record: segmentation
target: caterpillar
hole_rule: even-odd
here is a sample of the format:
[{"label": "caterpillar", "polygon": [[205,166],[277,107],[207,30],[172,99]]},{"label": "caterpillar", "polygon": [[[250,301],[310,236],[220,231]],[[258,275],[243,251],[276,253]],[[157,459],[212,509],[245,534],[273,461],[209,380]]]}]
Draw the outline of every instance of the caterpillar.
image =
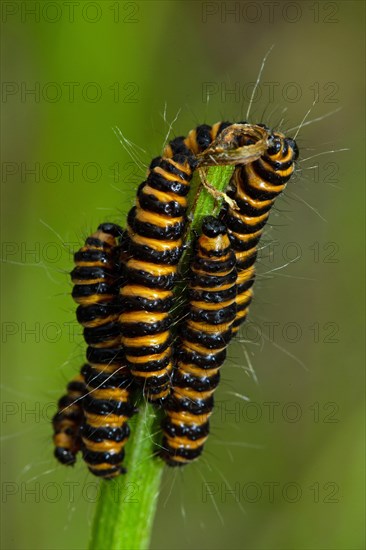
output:
[{"label": "caterpillar", "polygon": [[74,285],[72,296],[78,304],[77,318],[84,328],[84,337],[88,346],[86,355],[88,363],[83,367],[82,374],[84,378],[87,392],[83,400],[84,421],[80,428],[83,457],[90,471],[95,475],[108,479],[116,476],[123,472],[122,464],[124,456],[124,448],[129,435],[128,418],[135,412],[131,399],[131,377],[125,362],[124,352],[121,346],[120,326],[118,320],[120,309],[118,301],[118,291],[121,280],[119,259],[121,252],[119,241],[124,231],[116,224],[102,224],[94,234],[87,238],[85,244],[74,256],[76,266],[71,273],[71,278]]},{"label": "caterpillar", "polygon": [[220,376],[219,370],[226,357],[226,348],[231,338],[231,329],[236,313],[236,262],[235,255],[231,248],[226,227],[222,222],[209,215],[202,222],[202,232],[197,243],[197,249],[190,266],[189,305],[186,320],[182,329],[176,356],[176,368],[173,373],[172,392],[166,406],[166,416],[162,424],[163,435],[161,457],[170,466],[182,466],[199,457],[209,434],[209,418],[213,409],[213,394],[219,382]]},{"label": "caterpillar", "polygon": [[[241,324],[245,321],[253,295],[252,287],[255,279],[255,265],[259,241],[273,205],[277,197],[285,188],[287,183],[294,171],[299,152],[295,141],[278,132],[269,132],[271,144],[266,153],[254,162],[236,167],[229,185],[228,196],[234,200],[240,210],[234,210],[227,202],[223,207],[220,216],[228,228],[231,245],[236,255],[238,276],[237,283],[237,296],[236,300],[237,310],[236,317],[233,327],[233,336],[237,333]],[[268,127],[262,126],[269,131]]]},{"label": "caterpillar", "polygon": [[[258,244],[271,209],[278,195],[283,191],[295,168],[295,163],[299,154],[296,142],[291,138],[287,138],[281,133],[271,131],[265,124],[249,125],[245,121],[235,124],[228,122],[219,122],[211,126],[203,125],[189,132],[187,137],[180,137],[170,142],[163,152],[168,158],[177,151],[200,156],[201,145],[206,146],[204,164],[212,157],[217,164],[237,163],[229,185],[228,196],[238,208],[238,211],[228,202],[224,203],[220,216],[223,222],[227,225],[231,244],[236,256],[238,273],[236,302],[237,312],[232,332],[234,336],[247,317],[253,294],[252,288],[255,277],[255,265]],[[248,155],[248,149],[262,142],[265,148],[253,149],[253,156]],[[245,161],[241,160],[243,146],[245,150]]]},{"label": "caterpillar", "polygon": [[120,287],[120,295],[122,312],[119,318],[122,333],[121,342],[125,351],[127,363],[136,381],[143,385],[145,395],[150,402],[163,404],[170,392],[170,375],[173,367],[172,358],[170,327],[172,321],[169,312],[172,306],[173,295],[172,290],[177,278],[177,266],[183,250],[182,237],[186,222],[187,195],[194,168],[194,158],[178,154],[169,159],[158,157],[152,161],[147,179],[138,188],[136,204],[129,212],[127,230],[123,240],[123,246],[127,253],[127,257],[124,267],[124,275],[126,282]]},{"label": "caterpillar", "polygon": [[86,392],[85,380],[81,373],[72,379],[68,384],[66,390],[66,394],[62,396],[58,402],[58,409],[52,420],[54,433],[53,440],[55,448],[54,453],[55,458],[62,464],[67,465],[74,465],[76,461],[76,456],[81,448],[81,440],[79,431],[84,417],[82,406],[82,399]]}]

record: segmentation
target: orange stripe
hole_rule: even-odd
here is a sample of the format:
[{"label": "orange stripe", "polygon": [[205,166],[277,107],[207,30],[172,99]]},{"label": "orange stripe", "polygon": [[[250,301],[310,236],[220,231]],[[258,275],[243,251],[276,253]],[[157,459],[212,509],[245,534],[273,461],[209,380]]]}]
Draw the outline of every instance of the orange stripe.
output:
[{"label": "orange stripe", "polygon": [[150,300],[155,300],[157,299],[164,300],[172,296],[172,291],[166,291],[154,288],[145,287],[137,285],[129,284],[120,289],[120,295],[125,296],[133,296],[131,297],[140,296],[146,298]]},{"label": "orange stripe", "polygon": [[197,440],[193,441],[185,437],[178,437],[172,438],[168,436],[167,437],[170,448],[171,446],[173,449],[177,449],[182,448],[194,450],[199,448],[203,446],[206,441],[208,437],[209,436],[206,436]]},{"label": "orange stripe", "polygon": [[173,201],[178,202],[181,206],[185,207],[187,203],[186,197],[182,197],[178,195],[166,192],[159,191],[146,184],[143,188],[142,190],[143,194],[155,196],[158,201],[163,202],[169,202]]},{"label": "orange stripe", "polygon": [[197,426],[201,426],[207,422],[212,413],[212,412],[207,413],[199,415],[194,415],[188,412],[184,411],[177,412],[173,411],[168,411],[168,416],[170,421],[171,421],[175,424],[180,426],[184,425]]},{"label": "orange stripe", "polygon": [[160,215],[162,214],[156,214],[150,211],[143,210],[139,204],[138,198],[136,202],[137,207],[136,220],[146,223],[149,223],[159,227],[164,228],[167,226],[172,226],[182,221],[182,217],[171,218],[171,217]]},{"label": "orange stripe", "polygon": [[[159,166],[158,166],[154,168],[154,171],[159,174],[165,179],[169,181],[177,181],[182,184],[189,185],[186,181],[179,177],[178,175],[172,174],[168,172]],[[178,168],[181,169],[181,167]]]},{"label": "orange stripe", "polygon": [[132,239],[135,244],[150,246],[149,247],[155,250],[162,251],[171,250],[175,248],[180,248],[182,245],[182,241],[181,239],[173,241],[163,241],[155,239],[144,237],[139,235],[135,233],[134,234],[132,229],[128,226],[128,231],[131,236],[133,234]]},{"label": "orange stripe", "polygon": [[128,440],[124,440],[120,442],[105,440],[99,442],[95,442],[83,437],[82,439],[85,445],[89,451],[96,452],[109,452],[112,454],[117,454],[121,452],[127,441]]},{"label": "orange stripe", "polygon": [[233,299],[227,301],[219,303],[211,303],[203,301],[191,301],[190,303],[190,307],[192,308],[196,308],[202,310],[212,311],[216,311],[229,306],[233,304],[236,301]]},{"label": "orange stripe", "polygon": [[101,415],[86,413],[86,420],[87,424],[93,428],[106,427],[122,427],[127,421],[129,417],[121,415],[121,416],[111,414],[103,416]]},{"label": "orange stripe", "polygon": [[119,318],[121,323],[146,323],[151,324],[162,321],[168,317],[170,313],[165,313],[142,311],[134,311],[130,312],[125,312],[121,314]]},{"label": "orange stripe", "polygon": [[166,275],[173,274],[177,272],[177,266],[167,266],[156,264],[145,262],[140,260],[130,259],[127,263],[127,268],[139,270],[147,272],[155,276]]},{"label": "orange stripe", "polygon": [[161,345],[167,341],[169,337],[169,331],[165,331],[154,335],[150,335],[135,337],[130,337],[122,336],[122,343],[127,347],[137,347],[148,346],[148,347]]}]

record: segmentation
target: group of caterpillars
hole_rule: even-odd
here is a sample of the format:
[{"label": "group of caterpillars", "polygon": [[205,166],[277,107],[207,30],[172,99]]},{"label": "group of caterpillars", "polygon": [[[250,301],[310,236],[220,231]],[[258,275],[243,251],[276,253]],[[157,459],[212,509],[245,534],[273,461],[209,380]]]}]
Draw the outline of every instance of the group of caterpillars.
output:
[{"label": "group of caterpillars", "polygon": [[[126,230],[112,223],[103,223],[75,255],[75,267],[70,275],[74,285],[72,295],[77,304],[77,320],[84,328],[87,361],[79,375],[68,384],[66,394],[58,402],[58,411],[53,419],[55,456],[62,464],[73,465],[80,450],[90,472],[107,480],[123,473],[124,450],[129,434],[128,420],[135,413],[133,393],[142,387],[145,399],[163,408],[162,437],[159,455],[170,466],[183,466],[200,456],[209,432],[209,418],[213,409],[213,394],[218,384],[228,344],[246,318],[252,297],[258,244],[276,197],[282,192],[294,171],[298,152],[295,141],[260,124],[219,122],[213,125],[201,125],[184,137],[175,138],[165,147],[163,155],[151,161],[146,179],[138,188],[135,205],[128,214]],[[199,168],[213,164],[235,166],[221,210],[217,217],[209,216],[203,219],[190,261],[186,309],[179,322],[173,318],[174,291],[176,287],[187,228],[187,198],[193,173]]]}]

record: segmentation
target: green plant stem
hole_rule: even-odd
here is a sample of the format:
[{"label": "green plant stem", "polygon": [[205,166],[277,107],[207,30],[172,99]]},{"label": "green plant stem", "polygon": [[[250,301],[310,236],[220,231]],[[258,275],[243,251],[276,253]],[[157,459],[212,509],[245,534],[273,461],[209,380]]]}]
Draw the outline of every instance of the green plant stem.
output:
[{"label": "green plant stem", "polygon": [[154,457],[153,435],[157,429],[157,415],[151,404],[142,403],[132,425],[132,434],[128,443],[128,451],[125,464],[128,473],[110,481],[102,481],[100,494],[94,520],[90,550],[142,550],[148,548],[159,492],[159,487],[164,465],[163,461]]},{"label": "green plant stem", "polygon": [[[203,187],[198,170],[194,176],[190,192],[188,213],[193,217],[190,227],[191,231],[195,230],[198,231],[200,227],[203,217],[209,215],[218,215],[223,201],[222,200],[218,200]],[[220,166],[210,167],[207,171],[205,178],[217,191],[223,192],[227,186],[229,180],[235,167],[234,166]]]},{"label": "green plant stem", "polygon": [[[154,455],[153,435],[159,431],[159,419],[161,415],[150,405],[141,401],[139,412],[131,422],[131,435],[127,448],[125,465],[128,473],[110,481],[101,481],[101,489],[93,523],[90,550],[146,550],[149,546],[164,463]],[[203,216],[217,214],[221,205],[201,184],[200,178],[196,172],[192,185],[189,208],[189,215],[194,215],[188,232],[199,231]],[[217,189],[223,192],[234,167],[213,167],[208,170],[205,178]],[[189,254],[185,253],[182,259],[181,271],[185,272],[189,259]]]}]

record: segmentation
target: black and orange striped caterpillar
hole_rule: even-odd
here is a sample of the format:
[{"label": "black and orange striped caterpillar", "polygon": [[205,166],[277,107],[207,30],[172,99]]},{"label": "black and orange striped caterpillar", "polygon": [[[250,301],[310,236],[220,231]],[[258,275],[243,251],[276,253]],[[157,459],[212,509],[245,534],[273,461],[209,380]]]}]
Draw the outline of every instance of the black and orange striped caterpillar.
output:
[{"label": "black and orange striped caterpillar", "polygon": [[283,191],[295,168],[295,162],[298,157],[298,151],[296,143],[290,138],[278,133],[273,133],[273,143],[264,155],[252,163],[240,166],[235,169],[229,185],[230,189],[228,194],[235,202],[240,210],[235,210],[226,202],[219,216],[227,226],[232,248],[236,254],[238,276],[237,283],[237,313],[233,328],[233,334],[237,334],[240,324],[244,322],[248,314],[248,308],[253,296],[252,287],[255,275],[254,265],[256,260],[259,241],[261,237],[271,209],[278,195]]},{"label": "black and orange striped caterpillar", "polygon": [[[134,411],[131,399],[132,383],[137,382],[148,400],[166,408],[161,456],[171,466],[186,464],[200,455],[208,433],[208,421],[213,405],[213,393],[219,381],[219,369],[225,358],[227,344],[247,316],[255,274],[254,267],[258,245],[272,205],[293,173],[298,153],[295,141],[262,125],[220,122],[212,126],[204,124],[189,132],[188,136],[175,138],[164,149],[163,156],[152,159],[146,180],[139,186],[135,206],[129,211],[126,231],[113,224],[102,224],[75,256],[76,266],[72,273],[74,299],[78,302],[77,318],[84,327],[88,363],[82,370],[86,390],[82,402],[82,420],[73,426],[76,437],[63,446],[56,443],[56,448],[69,450],[74,459],[79,446],[91,472],[105,478],[114,477],[123,471],[122,462],[129,431],[126,422]],[[195,169],[212,164],[236,164],[223,207],[217,216],[204,221],[189,276],[188,319],[178,324],[171,314],[187,228],[187,198],[192,177]],[[171,329],[174,320],[183,336],[175,342]],[[67,424],[55,424],[60,435]],[[67,409],[58,413],[59,420]]]},{"label": "black and orange striped caterpillar", "polygon": [[85,381],[86,391],[82,404],[84,418],[80,428],[83,458],[93,475],[109,478],[119,475],[123,469],[124,448],[129,435],[128,418],[135,412],[131,397],[131,377],[125,362],[124,354],[120,341],[118,290],[121,278],[119,254],[120,250],[118,244],[123,230],[116,224],[102,224],[94,234],[86,239],[85,245],[75,254],[76,266],[70,275],[74,284],[72,295],[75,301],[79,304],[77,310],[77,319],[84,328],[84,337],[88,346],[86,355],[89,362],[82,367],[82,375]]},{"label": "black and orange striped caterpillar", "polygon": [[197,458],[201,453],[209,432],[209,418],[213,409],[213,394],[220,380],[219,370],[226,357],[226,348],[232,336],[231,328],[236,316],[236,261],[234,253],[231,249],[226,227],[223,223],[213,217],[208,217],[203,220],[202,231],[197,243],[197,249],[190,267],[189,296],[189,305],[176,352],[176,367],[173,373],[172,386],[172,394],[166,407],[166,417],[162,423],[163,435],[161,456],[169,466],[180,466]]},{"label": "black and orange striped caterpillar", "polygon": [[144,393],[148,400],[157,403],[163,403],[170,393],[170,377],[173,366],[170,327],[172,321],[169,311],[172,306],[173,290],[177,277],[177,266],[183,250],[182,238],[186,222],[187,195],[194,168],[193,158],[175,154],[171,159],[157,158],[151,163],[147,180],[139,186],[135,205],[128,214],[128,223],[123,244],[127,257],[124,267],[124,275],[126,282],[120,287],[121,306],[120,323],[122,336],[121,341],[131,373],[136,381],[143,385]]}]

